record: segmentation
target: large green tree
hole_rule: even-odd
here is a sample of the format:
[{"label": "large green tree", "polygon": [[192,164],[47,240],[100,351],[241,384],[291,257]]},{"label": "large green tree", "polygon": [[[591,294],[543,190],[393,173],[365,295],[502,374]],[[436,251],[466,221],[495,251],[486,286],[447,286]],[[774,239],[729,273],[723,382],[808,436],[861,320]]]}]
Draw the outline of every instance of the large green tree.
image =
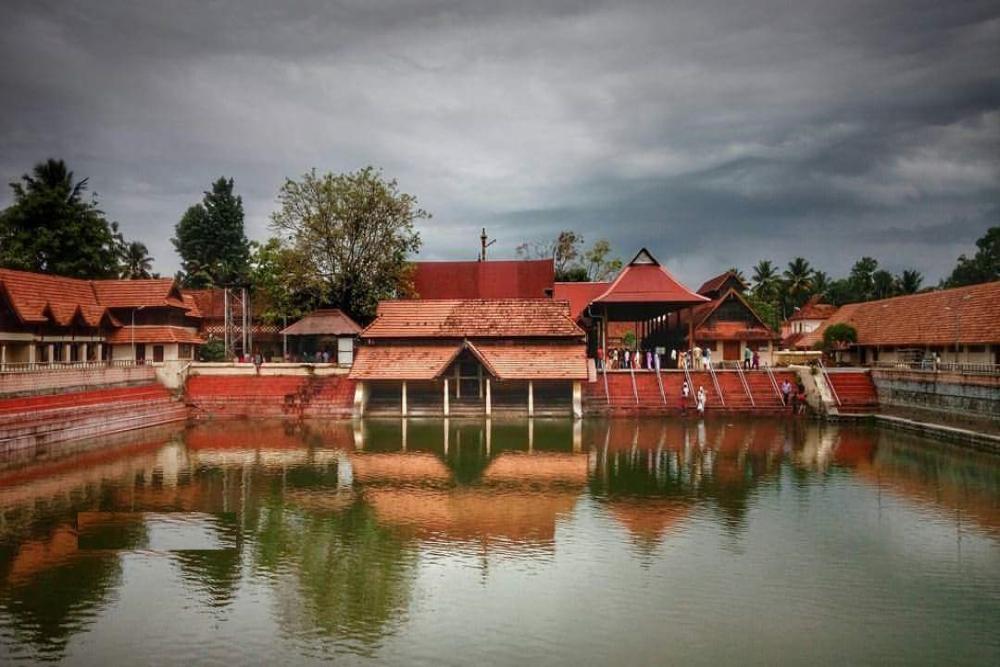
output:
[{"label": "large green tree", "polygon": [[555,281],[562,282],[605,281],[615,276],[624,264],[620,258],[611,256],[611,245],[607,239],[597,239],[589,249],[584,249],[584,236],[573,230],[563,230],[552,241],[530,244],[526,242],[519,245],[516,249],[517,257],[530,257],[553,260]]},{"label": "large green tree", "polygon": [[949,278],[944,282],[945,286],[954,287],[1000,280],[1000,225],[989,228],[985,235],[976,241],[977,251],[973,257],[969,258],[963,254],[959,258],[956,266]]},{"label": "large green tree", "polygon": [[780,287],[780,278],[776,268],[771,260],[760,260],[753,268],[752,284],[753,283],[752,291],[755,296],[762,301],[772,303],[777,297]]},{"label": "large green tree", "polygon": [[242,198],[234,193],[234,180],[221,177],[212,184],[211,190],[205,192],[201,202],[188,208],[177,225],[172,241],[181,258],[184,285],[190,287],[228,286],[245,284],[248,274],[249,244],[245,234]]},{"label": "large green tree", "polygon": [[145,244],[135,241],[126,244],[123,251],[122,260],[122,267],[120,277],[133,279],[148,278],[153,277],[152,270],[152,266],[153,258],[148,255],[148,250]]},{"label": "large green tree", "polygon": [[414,225],[418,220],[431,218],[429,214],[418,207],[416,196],[400,192],[396,180],[388,180],[375,167],[366,167],[356,172],[341,174],[317,174],[315,168],[297,180],[287,179],[278,193],[279,210],[272,214],[272,229],[279,235],[280,243],[291,252],[292,263],[296,268],[295,280],[298,288],[316,293],[324,303],[339,306],[355,317],[364,320],[373,317],[378,301],[395,297],[407,291],[409,274],[406,257],[419,250],[422,241]]},{"label": "large green tree", "polygon": [[0,214],[0,266],[17,269],[82,278],[99,278],[116,277],[119,273],[120,237],[97,205],[96,197],[86,198],[87,178],[77,181],[63,160],[50,159],[36,165],[30,174],[24,174],[19,182],[10,183],[14,196],[14,203]]}]

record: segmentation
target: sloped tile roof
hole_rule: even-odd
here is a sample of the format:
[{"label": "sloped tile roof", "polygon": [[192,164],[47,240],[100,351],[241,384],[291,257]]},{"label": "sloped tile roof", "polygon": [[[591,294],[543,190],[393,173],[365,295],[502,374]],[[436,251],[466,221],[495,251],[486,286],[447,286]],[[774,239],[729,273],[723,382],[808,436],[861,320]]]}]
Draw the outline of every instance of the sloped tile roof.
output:
[{"label": "sloped tile roof", "polygon": [[789,321],[798,320],[823,320],[833,315],[837,310],[837,306],[830,304],[821,303],[821,295],[814,295],[798,310],[788,318]]},{"label": "sloped tile roof", "polygon": [[535,344],[498,344],[476,343],[469,346],[484,363],[485,367],[496,377],[503,380],[585,380],[589,377],[585,345]]},{"label": "sloped tile roof", "polygon": [[621,271],[605,292],[595,298],[593,302],[610,303],[656,303],[695,304],[708,301],[707,298],[691,291],[670,274],[644,247]]},{"label": "sloped tile roof", "polygon": [[155,343],[181,343],[199,345],[204,344],[205,341],[189,328],[174,326],[142,325],[131,326],[127,325],[113,331],[107,338],[108,344]]},{"label": "sloped tile roof", "polygon": [[297,322],[284,329],[279,333],[287,335],[320,335],[353,336],[361,332],[361,327],[352,319],[339,309],[321,309],[310,313]]},{"label": "sloped tile roof", "polygon": [[437,378],[460,353],[462,346],[458,344],[444,345],[368,345],[359,347],[356,351],[349,377],[356,380],[429,380]]},{"label": "sloped tile roof", "polygon": [[554,284],[553,299],[569,301],[571,317],[574,321],[578,321],[589,304],[608,289],[610,282],[558,282]]},{"label": "sloped tile roof", "polygon": [[142,306],[150,307],[161,306],[170,306],[186,308],[179,290],[176,286],[175,281],[169,277],[160,279],[114,280],[96,280],[91,282],[97,295],[98,302],[109,308],[136,308]]},{"label": "sloped tile roof", "polygon": [[734,278],[746,287],[746,283],[732,270],[727,271],[704,282],[696,292],[704,296],[721,289],[729,278]]},{"label": "sloped tile roof", "polygon": [[[681,326],[686,327],[690,318],[693,322],[695,337],[712,340],[777,340],[780,336],[768,327],[745,298],[737,291],[730,289],[726,294],[707,303],[701,304],[687,311],[680,311],[679,320]],[[753,318],[757,323],[751,326],[741,322],[720,322],[708,323],[709,318],[723,303],[731,299],[738,301]]]},{"label": "sloped tile roof", "polygon": [[460,261],[423,261],[414,263],[413,284],[418,299],[490,299],[513,298],[542,298],[549,295],[545,292],[553,287],[554,277],[554,265],[551,259],[534,260]]},{"label": "sloped tile roof", "polygon": [[67,307],[72,309],[81,304],[97,308],[101,307],[91,281],[0,268],[0,284],[17,316],[24,322],[42,323],[49,320],[49,315],[45,313],[50,304],[55,310],[54,316],[65,317]]},{"label": "sloped tile roof", "polygon": [[1000,281],[988,283],[842,306],[816,330],[805,335],[797,342],[796,347],[808,349],[821,344],[826,328],[838,323],[847,323],[857,330],[858,344],[864,346],[935,346],[989,344],[1000,344]]},{"label": "sloped tile roof", "polygon": [[503,338],[582,337],[584,333],[569,316],[568,302],[549,299],[473,299],[469,300],[432,300],[384,301],[379,304],[376,319],[360,333],[363,338]]}]

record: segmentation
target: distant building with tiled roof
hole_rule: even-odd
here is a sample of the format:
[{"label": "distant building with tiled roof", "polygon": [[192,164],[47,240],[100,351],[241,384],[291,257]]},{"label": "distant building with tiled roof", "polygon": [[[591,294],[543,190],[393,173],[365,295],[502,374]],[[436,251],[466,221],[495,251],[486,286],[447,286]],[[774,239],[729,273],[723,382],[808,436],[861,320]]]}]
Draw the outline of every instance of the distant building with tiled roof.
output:
[{"label": "distant building with tiled roof", "polygon": [[[201,316],[199,333],[202,338],[225,339],[227,301],[225,288],[215,287],[199,289],[182,289],[186,304],[192,302]],[[248,295],[250,301],[248,341],[255,348],[248,352],[261,351],[266,358],[279,353],[282,343],[279,325],[265,320],[266,304],[263,299]],[[243,305],[239,297],[242,291],[234,288],[230,293],[232,303],[229,304],[232,326],[230,333],[235,338],[233,349],[235,354],[241,353],[242,337],[236,329],[242,325]]]},{"label": "distant building with tiled roof", "polygon": [[543,298],[551,295],[554,279],[554,264],[552,259],[532,260],[450,261],[421,261],[413,263],[413,285],[416,299],[489,299],[512,298]]},{"label": "distant building with tiled roof", "polygon": [[704,282],[701,287],[697,290],[697,293],[712,299],[718,298],[730,290],[735,290],[742,293],[750,287],[739,275],[735,270],[729,270]]},{"label": "distant building with tiled roof", "polygon": [[799,350],[821,347],[826,327],[841,323],[850,324],[857,332],[857,343],[848,354],[848,360],[861,364],[878,361],[910,360],[936,354],[945,362],[1000,364],[1000,281],[861,303],[848,304],[839,308],[816,329],[803,336],[795,345]]},{"label": "distant building with tiled roof", "polygon": [[528,299],[501,299],[390,300],[379,304],[376,319],[362,331],[350,377],[360,383],[356,403],[357,413],[377,412],[451,414],[492,414],[493,410],[525,411],[531,414],[581,412],[582,382],[589,378],[584,332],[571,320],[568,302],[542,298]]},{"label": "distant building with tiled roof", "polygon": [[204,342],[197,333],[201,313],[193,300],[185,298],[173,279],[115,280],[87,280],[5,269],[0,269],[0,364],[47,364],[91,361],[142,360],[162,361],[193,358],[196,346]]},{"label": "distant building with tiled roof", "polygon": [[782,348],[794,348],[803,337],[819,328],[823,323],[837,311],[837,306],[830,304],[822,303],[822,295],[814,295],[800,308],[796,309],[794,313],[781,324]]}]

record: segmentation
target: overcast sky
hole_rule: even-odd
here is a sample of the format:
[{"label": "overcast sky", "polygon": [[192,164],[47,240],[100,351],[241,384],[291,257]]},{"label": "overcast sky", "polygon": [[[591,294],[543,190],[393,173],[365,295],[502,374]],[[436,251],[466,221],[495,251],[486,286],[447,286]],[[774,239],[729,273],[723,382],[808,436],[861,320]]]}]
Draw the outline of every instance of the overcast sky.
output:
[{"label": "overcast sky", "polygon": [[[98,0],[3,2],[0,30],[0,178],[9,183],[46,157],[61,157],[99,193],[101,205],[129,236],[148,243],[158,271],[171,274],[179,264],[169,240],[180,216],[220,174],[233,177],[245,203],[248,236],[264,239],[279,184],[312,168],[337,172],[378,165],[435,216],[421,226],[424,259],[475,258],[482,225],[498,240],[494,256],[511,256],[521,240],[541,240],[569,227],[589,241],[606,236],[625,259],[643,245],[693,284],[734,264],[746,270],[761,257],[781,262],[800,254],[831,273],[844,273],[861,254],[874,255],[892,271],[914,266],[935,283],[1000,215],[1000,2],[827,0],[646,2],[438,1],[385,3],[369,0],[295,2]],[[0,206],[12,200],[5,187]]]}]

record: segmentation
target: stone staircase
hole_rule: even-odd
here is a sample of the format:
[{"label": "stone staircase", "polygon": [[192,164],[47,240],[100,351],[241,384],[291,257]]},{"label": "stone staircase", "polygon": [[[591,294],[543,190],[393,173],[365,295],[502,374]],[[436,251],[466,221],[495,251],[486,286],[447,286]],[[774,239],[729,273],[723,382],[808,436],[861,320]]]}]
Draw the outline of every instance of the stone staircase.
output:
[{"label": "stone staircase", "polygon": [[827,374],[840,400],[838,411],[842,413],[865,413],[877,411],[879,407],[877,392],[870,372],[866,370],[848,371],[832,370]]},{"label": "stone staircase", "polygon": [[195,376],[188,378],[184,396],[196,417],[281,417],[290,418],[351,416],[353,409],[355,383],[343,375],[319,376]]}]

